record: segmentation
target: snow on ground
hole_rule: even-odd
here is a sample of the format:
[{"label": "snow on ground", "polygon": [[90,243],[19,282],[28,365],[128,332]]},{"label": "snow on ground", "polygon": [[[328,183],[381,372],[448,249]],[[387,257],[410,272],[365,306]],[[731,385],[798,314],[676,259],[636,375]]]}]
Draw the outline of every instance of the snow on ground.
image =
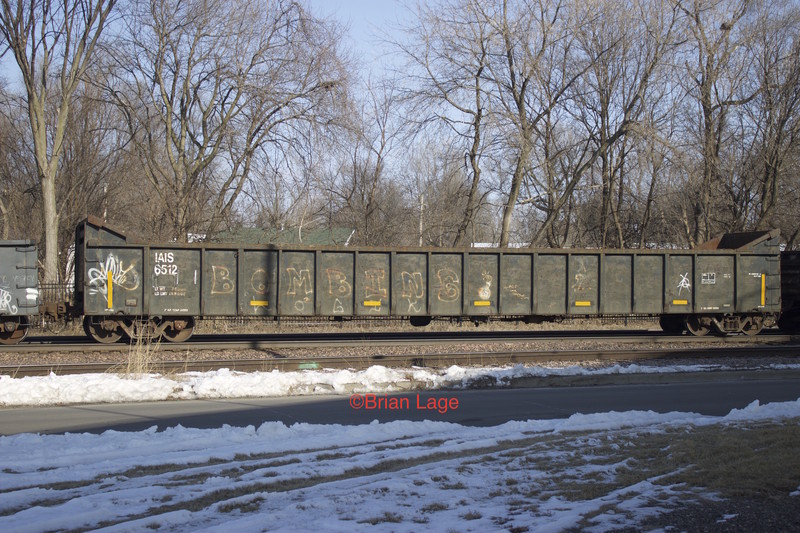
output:
[{"label": "snow on ground", "polygon": [[629,412],[576,415],[560,420],[511,422],[495,427],[468,427],[450,423],[398,421],[355,426],[268,423],[255,427],[200,430],[177,427],[162,431],[51,435],[23,434],[0,438],[0,455],[5,466],[0,473],[0,530],[8,532],[85,529],[109,531],[165,530],[170,531],[349,531],[375,528],[379,531],[460,530],[483,531],[506,530],[556,531],[568,528],[596,531],[630,527],[699,495],[697,490],[659,475],[648,475],[631,457],[642,438],[667,432],[685,433],[702,428],[771,420],[797,424],[799,401],[761,405],[757,402],[720,418],[688,413]]},{"label": "snow on ground", "polygon": [[[420,368],[408,369],[392,369],[381,366],[373,366],[365,370],[306,370],[294,372],[240,372],[224,369],[208,372],[190,372],[174,375],[151,374],[131,376],[112,374],[93,374],[18,378],[0,375],[0,406],[45,405],[58,405],[82,403],[102,403],[196,399],[236,398],[320,394],[350,394],[354,392],[390,392],[411,389],[430,389],[467,387],[475,381],[491,381],[501,386],[517,378],[532,377],[686,372],[697,371],[726,370],[722,365],[678,365],[666,366],[616,365],[600,368],[589,368],[577,365],[567,367],[549,368],[544,366],[468,367],[453,366],[441,371]],[[800,365],[769,365],[771,369],[800,369]]]},{"label": "snow on ground", "polygon": [[[717,496],[674,480],[670,474],[652,474],[640,466],[642,456],[661,455],[639,447],[648,436],[686,434],[694,429],[768,421],[796,425],[800,417],[800,401],[750,406],[719,418],[678,412],[664,414],[636,411],[622,413],[576,414],[566,419],[517,421],[494,427],[469,427],[451,423],[398,421],[355,426],[268,423],[255,427],[201,430],[175,427],[159,431],[50,435],[26,434],[0,437],[0,532],[100,529],[106,531],[258,531],[359,530],[398,531],[443,530],[476,531],[512,530],[555,531],[572,528],[590,531],[641,527],[641,522],[689,501]],[[519,377],[725,370],[717,365],[663,366],[616,365],[600,369],[524,367],[519,365],[505,368],[391,369],[377,366],[363,371],[235,372],[228,370],[200,373],[128,376],[110,374],[19,378],[0,376],[0,406],[288,395],[324,393],[386,392],[410,388],[465,387],[476,381],[506,384]],[[688,466],[666,462],[669,469],[679,472]],[[772,365],[776,368],[799,369],[800,365]],[[800,497],[800,486],[791,496]]]}]

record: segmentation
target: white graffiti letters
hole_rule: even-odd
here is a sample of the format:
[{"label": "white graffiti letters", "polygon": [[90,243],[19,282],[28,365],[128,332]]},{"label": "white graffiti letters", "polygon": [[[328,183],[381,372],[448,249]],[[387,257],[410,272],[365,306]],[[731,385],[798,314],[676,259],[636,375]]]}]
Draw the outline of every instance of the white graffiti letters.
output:
[{"label": "white graffiti letters", "polygon": [[4,288],[0,288],[0,312],[8,312],[12,314],[17,314],[18,308],[16,305],[12,305],[12,294],[8,290]]},{"label": "white graffiti letters", "polygon": [[105,262],[101,262],[99,268],[90,268],[87,273],[89,290],[89,294],[102,294],[107,297],[108,293],[108,280],[110,275],[112,282],[117,286],[125,290],[131,291],[139,288],[139,276],[134,264],[125,267],[124,262],[113,254],[109,254],[105,260]]},{"label": "white graffiti letters", "polygon": [[691,283],[690,283],[688,278],[689,274],[687,271],[685,274],[681,275],[680,274],[681,278],[677,286],[679,290],[678,296],[679,295],[680,296],[682,292],[683,288],[689,290],[691,287]]}]

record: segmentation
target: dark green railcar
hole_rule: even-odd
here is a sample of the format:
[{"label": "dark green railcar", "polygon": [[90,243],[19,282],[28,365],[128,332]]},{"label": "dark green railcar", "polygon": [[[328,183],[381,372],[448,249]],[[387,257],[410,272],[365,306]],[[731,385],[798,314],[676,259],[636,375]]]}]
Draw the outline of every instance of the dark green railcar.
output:
[{"label": "dark green railcar", "polygon": [[780,257],[777,231],[727,235],[694,250],[601,250],[400,248],[396,249],[217,244],[139,244],[94,219],[86,219],[76,230],[76,310],[83,315],[86,332],[100,342],[112,342],[143,327],[172,341],[188,340],[197,317],[239,316],[244,317],[406,317],[415,325],[425,325],[434,318],[447,317],[472,320],[509,319],[537,322],[566,316],[645,315],[658,316],[665,331],[688,331],[693,334],[742,332],[753,335],[777,320],[781,309]]},{"label": "dark green railcar", "polygon": [[38,271],[37,266],[38,253],[35,241],[23,240],[0,241],[0,344],[16,344],[27,336],[30,324],[31,318],[39,313]]}]

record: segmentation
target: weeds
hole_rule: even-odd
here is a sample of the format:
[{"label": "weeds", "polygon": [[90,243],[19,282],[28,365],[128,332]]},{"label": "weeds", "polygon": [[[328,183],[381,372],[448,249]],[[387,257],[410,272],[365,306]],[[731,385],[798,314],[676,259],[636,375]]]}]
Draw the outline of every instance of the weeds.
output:
[{"label": "weeds", "polygon": [[143,333],[132,339],[129,347],[126,367],[124,372],[127,376],[134,377],[153,373],[157,359],[157,354],[160,348],[161,342],[160,336],[154,340],[150,335]]}]

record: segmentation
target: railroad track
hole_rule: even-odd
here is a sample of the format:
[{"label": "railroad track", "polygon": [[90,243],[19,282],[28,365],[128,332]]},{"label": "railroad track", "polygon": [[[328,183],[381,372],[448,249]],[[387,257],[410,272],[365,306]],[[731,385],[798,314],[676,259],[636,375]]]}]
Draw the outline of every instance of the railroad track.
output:
[{"label": "railroad track", "polygon": [[[225,368],[242,372],[263,371],[293,371],[315,369],[363,369],[375,365],[391,367],[417,367],[440,368],[456,365],[463,366],[477,365],[484,366],[496,366],[514,364],[531,364],[552,361],[566,361],[575,362],[603,360],[610,361],[632,361],[662,358],[666,359],[689,358],[700,360],[705,358],[774,357],[800,356],[800,344],[795,343],[780,345],[766,343],[735,346],[718,347],[648,348],[603,350],[505,351],[486,353],[446,353],[415,355],[375,355],[355,357],[267,357],[256,359],[247,359],[163,361],[151,363],[149,372],[163,374],[210,371]],[[126,365],[122,363],[82,363],[78,364],[59,364],[0,366],[0,375],[10,375],[14,377],[41,376],[53,373],[58,375],[114,372],[125,373]]]},{"label": "railroad track", "polygon": [[[158,350],[164,352],[183,352],[197,350],[267,350],[279,348],[348,347],[375,347],[422,344],[485,343],[517,343],[547,341],[611,341],[622,344],[652,344],[675,343],[693,346],[708,344],[744,345],[800,342],[800,336],[783,334],[777,331],[768,331],[754,337],[739,335],[723,337],[696,337],[688,335],[667,335],[660,331],[628,330],[556,331],[494,331],[468,330],[452,332],[427,332],[423,331],[322,333],[232,334],[221,335],[211,334],[196,335],[187,341],[180,343],[160,342]],[[33,336],[20,345],[0,346],[0,353],[86,352],[90,353],[127,351],[132,347],[130,342],[102,344],[91,341],[84,336]]]}]

